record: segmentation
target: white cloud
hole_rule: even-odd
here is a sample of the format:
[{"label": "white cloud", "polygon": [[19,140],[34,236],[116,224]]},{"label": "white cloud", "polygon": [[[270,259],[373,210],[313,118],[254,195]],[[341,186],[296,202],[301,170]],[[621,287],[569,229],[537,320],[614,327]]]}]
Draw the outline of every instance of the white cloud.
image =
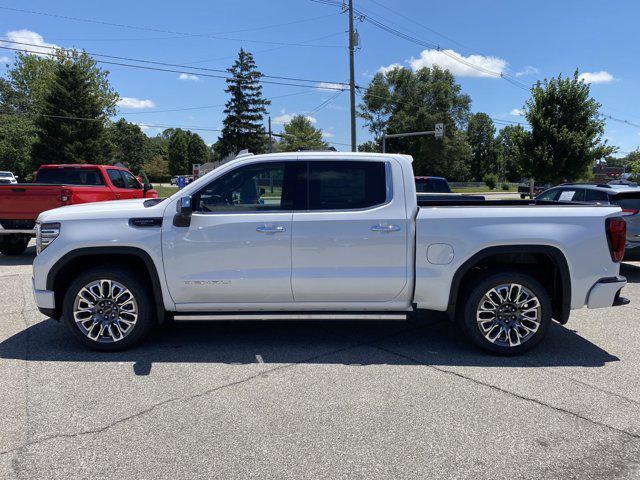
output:
[{"label": "white cloud", "polygon": [[539,72],[538,68],[529,65],[524,67],[521,71],[519,71],[515,74],[516,76],[517,77],[533,75],[537,74]]},{"label": "white cloud", "polygon": [[439,50],[434,49],[421,51],[420,58],[411,58],[410,64],[414,71],[424,67],[433,67],[435,64],[441,68],[449,70],[453,75],[464,77],[481,77],[498,78],[499,74],[505,73],[508,63],[504,60],[494,56],[472,55],[466,57],[452,50]]},{"label": "white cloud", "polygon": [[324,90],[344,90],[348,89],[348,86],[343,84],[326,82],[320,82],[317,86],[316,88]]},{"label": "white cloud", "polygon": [[510,115],[515,116],[523,116],[524,114],[523,110],[516,108],[515,108],[510,111]]},{"label": "white cloud", "polygon": [[151,128],[153,128],[145,124],[141,123],[137,123],[133,122],[144,132],[145,132]]},{"label": "white cloud", "polygon": [[387,66],[381,66],[378,70],[378,72],[385,74],[389,72],[398,68],[403,68],[401,64],[397,63],[393,63]]},{"label": "white cloud", "polygon": [[325,131],[323,131],[322,134],[323,137],[326,138],[333,138],[336,136],[333,133]]},{"label": "white cloud", "polygon": [[594,84],[599,83],[609,83],[615,80],[613,76],[609,72],[605,71],[600,71],[596,72],[584,72],[579,74],[578,78],[586,83]]},{"label": "white cloud", "polygon": [[14,48],[27,50],[38,55],[54,53],[53,48],[59,48],[57,45],[45,42],[43,36],[37,33],[26,29],[19,30],[14,30],[6,32],[6,38],[11,41],[23,43],[30,45],[11,44],[0,41],[0,44],[8,45]]},{"label": "white cloud", "polygon": [[178,78],[180,79],[178,80],[189,81],[198,81],[201,79],[197,75],[185,73],[180,73]]},{"label": "white cloud", "polygon": [[[283,109],[280,115],[273,119],[273,123],[281,125],[288,124],[297,114],[286,113]],[[313,124],[317,123],[317,118],[307,115],[306,118]]]},{"label": "white cloud", "polygon": [[122,97],[117,103],[118,106],[126,108],[139,109],[151,108],[155,107],[155,103],[151,100],[146,99],[146,100],[139,99],[131,97]]}]

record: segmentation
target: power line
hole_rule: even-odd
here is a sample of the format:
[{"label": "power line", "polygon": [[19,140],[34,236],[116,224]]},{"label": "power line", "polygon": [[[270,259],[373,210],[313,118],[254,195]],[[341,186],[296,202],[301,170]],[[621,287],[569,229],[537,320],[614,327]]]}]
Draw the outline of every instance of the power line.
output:
[{"label": "power line", "polygon": [[[174,73],[183,73],[191,75],[197,74],[204,77],[216,78],[228,80],[235,77],[232,77],[207,73],[196,72],[185,70],[170,69],[125,63],[108,61],[104,60],[96,59],[96,62],[109,65],[115,65],[146,70]],[[322,85],[322,83],[333,83],[331,82],[320,82],[316,85],[309,85],[297,83],[292,83],[267,80],[260,80],[261,83],[268,84],[292,86],[325,90],[343,90],[342,87],[327,85]],[[0,46],[0,49],[2,49],[19,52],[23,52],[40,55],[56,56],[55,54],[38,51],[8,47],[4,46]],[[309,80],[299,80],[302,81],[311,81]],[[187,66],[184,68],[193,68]]]},{"label": "power line", "polygon": [[[193,67],[189,65],[155,61],[126,57],[89,52],[84,52],[93,57],[101,57],[119,60],[128,61],[156,65],[183,68],[187,68],[192,70],[216,72],[220,73],[229,74],[228,70],[224,69],[218,69],[206,67]],[[324,80],[310,79],[262,74],[261,76],[267,78],[305,82],[318,83],[330,83],[348,85],[347,83],[336,82],[332,82]],[[10,40],[1,40],[1,42],[40,48],[45,48],[53,51],[60,50],[70,52],[76,49],[50,46],[43,46],[35,44]]]},{"label": "power line", "polygon": [[[121,111],[117,114],[122,115],[135,115],[142,114],[163,113],[185,111],[200,110],[213,108],[217,108],[226,106],[226,104],[218,104],[214,105],[197,106],[178,108],[159,110],[131,111]],[[303,91],[269,97],[264,100],[272,100],[299,95],[312,93],[311,89]]]},{"label": "power line", "polygon": [[[238,41],[269,44],[296,46],[304,46],[333,48],[345,48],[341,45],[314,45],[290,43],[257,40],[219,37],[219,34],[183,32],[165,29],[110,22],[100,20],[76,17],[24,9],[0,6],[0,10],[31,14],[67,20],[124,28],[136,30],[147,31],[177,35],[180,37],[203,37],[221,40]],[[273,28],[271,27],[287,25],[287,23],[258,27],[258,29]],[[325,17],[321,16],[310,19],[304,19],[288,23],[299,23],[303,21],[308,21]],[[243,31],[249,31],[253,29],[246,29],[228,33],[235,33]]]}]

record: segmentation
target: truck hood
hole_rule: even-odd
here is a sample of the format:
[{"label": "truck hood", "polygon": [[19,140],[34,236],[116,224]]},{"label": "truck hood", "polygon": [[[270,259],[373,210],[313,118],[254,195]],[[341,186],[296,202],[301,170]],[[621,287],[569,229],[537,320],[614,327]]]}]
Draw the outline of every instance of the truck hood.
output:
[{"label": "truck hood", "polygon": [[160,211],[164,210],[164,204],[145,208],[144,203],[147,199],[142,199],[120,200],[89,203],[66,206],[46,211],[41,213],[38,218],[38,222],[51,222],[68,220],[99,219],[109,219],[133,216],[144,217],[158,216]]}]

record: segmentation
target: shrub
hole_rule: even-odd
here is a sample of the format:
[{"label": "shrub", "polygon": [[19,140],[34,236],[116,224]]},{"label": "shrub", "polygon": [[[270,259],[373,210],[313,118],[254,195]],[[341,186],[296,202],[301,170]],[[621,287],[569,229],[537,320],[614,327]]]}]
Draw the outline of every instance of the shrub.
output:
[{"label": "shrub", "polygon": [[504,191],[508,191],[510,189],[510,185],[508,183],[504,182],[501,185],[501,189]]},{"label": "shrub", "polygon": [[497,175],[489,173],[491,174],[488,174],[484,175],[483,180],[486,185],[492,190],[496,188],[498,181]]}]

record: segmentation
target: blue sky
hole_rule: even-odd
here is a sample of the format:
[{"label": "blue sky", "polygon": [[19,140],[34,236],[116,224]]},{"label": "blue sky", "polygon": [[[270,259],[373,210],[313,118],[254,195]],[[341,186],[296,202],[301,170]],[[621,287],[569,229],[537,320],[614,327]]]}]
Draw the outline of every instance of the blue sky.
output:
[{"label": "blue sky", "polygon": [[[640,1],[542,0],[531,2],[508,0],[452,0],[437,2],[414,0],[355,0],[355,6],[366,14],[428,43],[437,44],[481,69],[470,68],[433,49],[397,38],[366,22],[356,22],[362,45],[356,53],[356,83],[365,86],[375,71],[393,64],[416,67],[436,63],[452,69],[463,89],[472,99],[472,111],[486,111],[490,116],[509,122],[523,121],[518,114],[529,93],[500,78],[480,71],[500,72],[527,84],[559,73],[572,74],[577,67],[591,83],[593,96],[604,105],[602,112],[640,126],[637,21],[640,16]],[[347,18],[338,8],[306,0],[251,0],[225,1],[185,0],[177,2],[111,0],[107,2],[23,0],[19,1],[0,0],[0,6],[158,30],[135,29],[0,9],[0,36],[25,43],[84,48],[89,52],[217,69],[229,67],[241,46],[254,54],[259,69],[266,74],[341,83],[348,79]],[[111,81],[122,97],[121,114],[130,121],[151,125],[220,128],[223,115],[221,105],[227,100],[222,79],[204,77],[195,70],[191,76],[105,65],[111,72]],[[264,97],[273,98],[270,110],[276,132],[291,115],[301,113],[310,116],[339,150],[348,149],[349,135],[348,92],[340,93],[334,100],[316,109],[337,92],[312,88],[264,84]],[[636,149],[640,141],[640,127],[609,120],[605,136],[624,153]],[[216,140],[218,133],[200,130],[208,144]],[[371,137],[360,121],[358,143]],[[0,50],[0,57],[13,58],[11,51]],[[145,128],[149,136],[158,133],[158,128]],[[195,34],[188,37],[166,31]],[[195,108],[170,112],[160,110]],[[280,44],[311,44],[306,46]]]}]

